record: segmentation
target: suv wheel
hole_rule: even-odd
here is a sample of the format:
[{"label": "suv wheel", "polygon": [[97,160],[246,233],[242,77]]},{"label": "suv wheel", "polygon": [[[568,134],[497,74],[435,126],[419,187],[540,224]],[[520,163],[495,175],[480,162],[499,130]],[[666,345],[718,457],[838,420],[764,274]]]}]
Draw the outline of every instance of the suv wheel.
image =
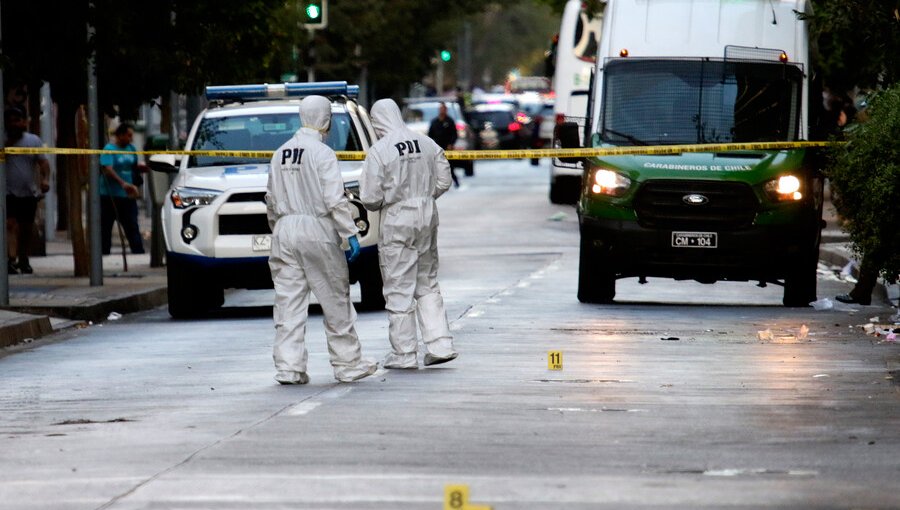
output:
[{"label": "suv wheel", "polygon": [[168,310],[171,317],[178,319],[194,318],[212,309],[221,307],[224,302],[224,290],[218,287],[214,287],[208,279],[201,277],[202,273],[177,259],[170,258],[167,262]]},{"label": "suv wheel", "polygon": [[592,240],[587,238],[582,232],[580,246],[578,292],[577,296],[579,301],[583,303],[612,303],[615,296],[615,287],[616,281],[615,272],[610,269],[610,264],[607,256],[600,253],[592,247]]},{"label": "suv wheel", "polygon": [[383,294],[383,283],[377,254],[363,261],[362,271],[359,280],[361,295],[361,301],[359,309],[368,311],[381,310],[385,308],[385,300]]}]

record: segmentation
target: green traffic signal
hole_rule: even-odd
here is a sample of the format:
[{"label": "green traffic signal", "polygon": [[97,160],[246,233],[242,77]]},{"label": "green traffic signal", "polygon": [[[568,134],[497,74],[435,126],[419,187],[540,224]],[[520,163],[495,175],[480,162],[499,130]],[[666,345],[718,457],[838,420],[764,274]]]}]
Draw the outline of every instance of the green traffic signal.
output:
[{"label": "green traffic signal", "polygon": [[447,62],[451,60],[452,56],[450,51],[448,50],[442,50],[440,53],[440,57],[442,61]]},{"label": "green traffic signal", "polygon": [[321,14],[321,10],[318,4],[308,4],[305,10],[307,17],[309,21],[316,21],[320,18]]}]

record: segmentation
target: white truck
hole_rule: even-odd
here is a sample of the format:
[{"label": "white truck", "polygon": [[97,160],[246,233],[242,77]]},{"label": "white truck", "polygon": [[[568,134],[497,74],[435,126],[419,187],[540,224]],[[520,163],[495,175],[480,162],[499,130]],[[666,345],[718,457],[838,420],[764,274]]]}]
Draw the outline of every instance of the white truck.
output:
[{"label": "white truck", "polygon": [[[172,155],[153,155],[149,163],[153,170],[176,174],[163,206],[161,216],[167,251],[168,307],[171,317],[184,318],[199,315],[221,306],[224,301],[224,288],[260,289],[273,287],[268,262],[271,244],[271,232],[267,223],[265,197],[270,159],[211,155],[193,155],[179,159]],[[337,151],[365,151],[377,140],[367,112],[353,100],[359,89],[344,82],[320,82],[207,87],[207,96],[210,106],[197,117],[186,141],[186,149],[197,151],[274,151],[300,128],[299,102],[304,96],[314,94],[329,97],[332,103],[332,124],[325,143]],[[358,199],[358,182],[363,162],[341,161],[340,166],[348,195],[354,208],[362,254],[350,267],[351,283],[360,282],[363,309],[383,308],[382,284],[377,253],[379,213],[366,211]]]},{"label": "white truck", "polygon": [[[586,123],[586,111],[588,107],[592,70],[595,66],[602,25],[602,10],[589,14],[582,0],[568,0],[564,9],[556,49],[555,69],[553,78],[554,106],[555,121],[557,126],[567,121],[577,122],[583,127]],[[583,170],[581,164],[555,158],[551,160],[549,198],[552,203],[563,204],[574,204],[578,198]],[[553,147],[559,148],[559,137],[554,137]],[[600,3],[600,8],[604,7],[605,3]]]}]

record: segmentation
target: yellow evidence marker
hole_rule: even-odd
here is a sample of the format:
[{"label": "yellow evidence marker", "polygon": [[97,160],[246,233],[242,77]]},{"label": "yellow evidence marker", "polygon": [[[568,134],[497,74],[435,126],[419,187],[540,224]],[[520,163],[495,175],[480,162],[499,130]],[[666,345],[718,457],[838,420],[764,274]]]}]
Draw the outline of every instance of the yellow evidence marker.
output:
[{"label": "yellow evidence marker", "polygon": [[548,370],[563,370],[563,364],[562,351],[552,350],[548,352]]},{"label": "yellow evidence marker", "polygon": [[492,507],[483,505],[469,505],[469,489],[468,485],[445,485],[444,510],[492,510]]},{"label": "yellow evidence marker", "polygon": [[444,510],[463,510],[468,508],[469,489],[468,485],[446,485],[444,493]]}]

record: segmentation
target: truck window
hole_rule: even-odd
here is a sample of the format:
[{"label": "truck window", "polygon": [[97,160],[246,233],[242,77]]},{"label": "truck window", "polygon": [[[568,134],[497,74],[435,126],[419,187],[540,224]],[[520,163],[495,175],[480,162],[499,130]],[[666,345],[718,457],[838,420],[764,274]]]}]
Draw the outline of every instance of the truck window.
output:
[{"label": "truck window", "polygon": [[702,60],[635,59],[612,61],[605,68],[603,105],[598,129],[602,140],[608,143],[638,145],[783,141],[794,141],[798,135],[803,74],[801,69],[796,65],[764,62],[733,62]]}]

